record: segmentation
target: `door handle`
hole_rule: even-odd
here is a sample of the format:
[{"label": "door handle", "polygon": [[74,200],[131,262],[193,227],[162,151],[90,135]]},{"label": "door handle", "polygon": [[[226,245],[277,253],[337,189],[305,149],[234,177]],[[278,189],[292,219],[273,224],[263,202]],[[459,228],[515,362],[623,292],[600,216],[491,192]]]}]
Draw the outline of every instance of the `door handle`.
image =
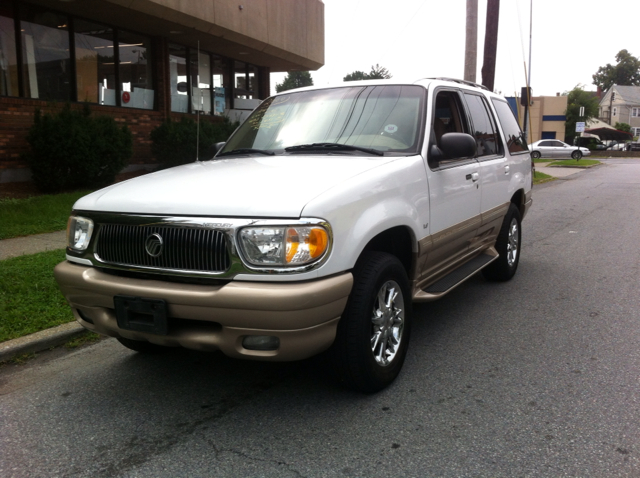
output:
[{"label": "door handle", "polygon": [[467,180],[473,180],[471,181],[476,182],[479,178],[479,174],[476,172],[473,173],[465,175]]}]

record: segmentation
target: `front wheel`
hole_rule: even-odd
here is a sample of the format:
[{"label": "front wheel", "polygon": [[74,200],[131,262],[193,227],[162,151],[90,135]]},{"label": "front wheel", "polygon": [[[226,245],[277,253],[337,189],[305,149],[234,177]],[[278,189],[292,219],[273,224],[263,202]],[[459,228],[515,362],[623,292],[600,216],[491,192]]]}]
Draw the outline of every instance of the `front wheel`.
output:
[{"label": "front wheel", "polygon": [[576,151],[573,151],[571,157],[576,160],[578,160],[582,158],[582,152],[578,150],[574,150]]},{"label": "front wheel", "polygon": [[538,151],[533,151],[531,154],[532,159],[540,159],[541,157],[541,153]]},{"label": "front wheel", "polygon": [[520,254],[521,232],[521,222],[520,213],[517,207],[511,203],[500,230],[495,247],[500,256],[496,260],[482,270],[483,275],[486,279],[496,281],[506,281],[511,279],[516,273],[519,261]]},{"label": "front wheel", "polygon": [[406,272],[399,260],[394,255],[378,252],[365,252],[358,261],[353,271],[354,283],[347,305],[338,325],[336,340],[329,351],[334,369],[340,381],[349,388],[363,392],[371,393],[381,390],[393,382],[401,370],[407,351],[410,333],[411,317],[411,299]]}]

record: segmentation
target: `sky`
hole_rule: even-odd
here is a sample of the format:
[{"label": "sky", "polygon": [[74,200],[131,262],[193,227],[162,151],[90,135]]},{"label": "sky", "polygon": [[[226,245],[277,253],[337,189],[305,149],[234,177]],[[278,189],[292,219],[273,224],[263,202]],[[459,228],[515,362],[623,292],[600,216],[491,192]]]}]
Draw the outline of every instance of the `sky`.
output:
[{"label": "sky", "polygon": [[[638,12],[638,0],[610,0],[604,4],[592,4],[570,0],[501,0],[500,8],[498,45],[494,90],[506,96],[514,96],[525,84],[525,68],[529,69],[529,43],[531,22],[531,84],[534,96],[551,96],[569,91],[579,84],[588,91],[596,91],[592,76],[600,66],[616,63],[615,54],[626,48],[633,56],[640,57],[640,37],[632,19]],[[356,70],[368,72],[377,64],[388,69],[393,78],[407,80],[440,76],[463,78],[464,68],[466,20],[466,0],[325,0],[325,66],[311,73],[315,85],[322,86],[342,81],[343,77]],[[476,82],[481,84],[487,0],[478,0],[478,53]],[[272,89],[285,78],[286,73],[273,73],[271,79]]]}]

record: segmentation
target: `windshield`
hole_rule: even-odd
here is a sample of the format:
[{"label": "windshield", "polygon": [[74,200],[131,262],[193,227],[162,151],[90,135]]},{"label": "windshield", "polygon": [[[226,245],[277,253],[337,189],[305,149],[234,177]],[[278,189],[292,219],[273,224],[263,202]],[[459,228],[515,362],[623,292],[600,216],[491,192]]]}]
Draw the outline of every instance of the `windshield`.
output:
[{"label": "windshield", "polygon": [[[336,148],[339,144],[383,152],[394,152],[404,154],[415,154],[418,149],[423,116],[424,88],[417,86],[386,85],[382,86],[357,86],[298,92],[272,97],[264,101],[241,126],[226,144],[221,153],[227,153],[237,150],[255,150],[281,152],[286,148],[291,152],[334,152],[338,150],[359,151],[353,148]],[[299,145],[331,144],[331,148],[291,148]]]}]

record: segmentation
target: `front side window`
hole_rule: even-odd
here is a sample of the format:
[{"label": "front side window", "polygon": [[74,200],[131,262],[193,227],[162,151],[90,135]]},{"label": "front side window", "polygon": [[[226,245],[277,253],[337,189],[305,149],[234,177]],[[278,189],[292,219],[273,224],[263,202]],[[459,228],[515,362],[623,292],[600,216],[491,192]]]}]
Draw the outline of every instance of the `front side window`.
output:
[{"label": "front side window", "polygon": [[383,152],[416,153],[420,140],[421,122],[425,89],[417,86],[394,86],[346,87],[285,94],[265,100],[230,139],[222,152],[246,148],[278,152],[290,147],[301,145],[329,144],[335,146],[352,146],[373,149]]},{"label": "front side window", "polygon": [[0,3],[0,95],[7,96],[19,96],[18,77],[18,67],[16,51],[13,11],[11,2],[2,0]]},{"label": "front side window", "polygon": [[67,16],[27,5],[23,4],[21,12],[21,33],[24,87],[26,97],[35,99],[67,101],[72,100],[71,81],[72,67],[71,63],[68,21]]},{"label": "front side window", "polygon": [[75,44],[77,100],[85,102],[96,103],[104,105],[116,105],[116,88],[115,65],[114,36],[113,30],[108,27],[77,19],[74,25],[74,36]]}]

